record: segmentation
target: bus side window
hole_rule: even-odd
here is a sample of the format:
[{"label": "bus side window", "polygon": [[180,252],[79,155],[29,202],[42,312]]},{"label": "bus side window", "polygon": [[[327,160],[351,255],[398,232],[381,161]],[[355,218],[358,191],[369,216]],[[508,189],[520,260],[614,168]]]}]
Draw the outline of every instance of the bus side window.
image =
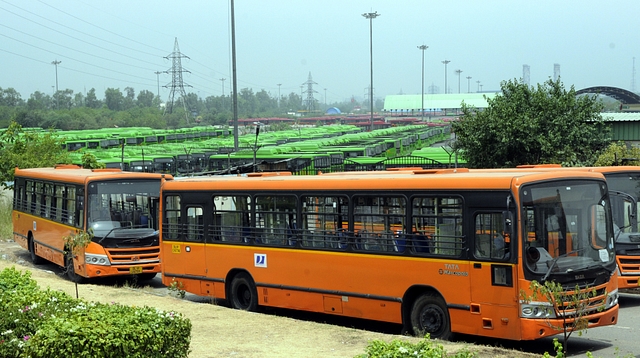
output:
[{"label": "bus side window", "polygon": [[204,242],[204,227],[203,223],[204,219],[202,207],[187,207],[186,213],[187,219],[187,226],[186,241],[199,242]]},{"label": "bus side window", "polygon": [[502,213],[481,213],[476,215],[475,220],[474,243],[475,241],[475,257],[482,259],[493,259],[502,260],[509,258],[509,250],[510,242],[507,241],[504,234],[504,221]]}]

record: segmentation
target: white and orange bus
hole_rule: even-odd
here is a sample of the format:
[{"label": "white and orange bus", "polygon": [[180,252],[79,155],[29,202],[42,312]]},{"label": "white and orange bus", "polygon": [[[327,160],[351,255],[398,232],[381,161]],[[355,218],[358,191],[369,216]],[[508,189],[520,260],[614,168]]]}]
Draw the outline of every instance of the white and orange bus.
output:
[{"label": "white and orange bus", "polygon": [[567,312],[554,310],[548,301],[524,301],[520,292],[530,292],[530,282],[550,280],[561,283],[569,292],[579,287],[597,292],[586,313],[590,328],[616,324],[618,311],[617,271],[613,243],[614,234],[607,186],[602,174],[586,172],[528,172],[524,170],[478,173],[464,170],[297,176],[276,173],[250,174],[243,177],[199,177],[163,182],[161,189],[161,242],[163,283],[169,285],[177,281],[186,292],[227,300],[233,308],[255,311],[261,306],[280,307],[397,323],[416,334],[428,333],[434,338],[448,338],[452,332],[517,340],[531,340],[560,333],[555,328],[575,319]]},{"label": "white and orange bus", "polygon": [[[46,260],[65,268],[68,278],[75,282],[81,282],[88,278],[124,275],[134,275],[142,280],[153,278],[160,270],[159,221],[159,195],[161,178],[172,179],[171,175],[124,172],[118,169],[86,169],[73,165],[60,165],[49,168],[15,169],[12,221],[15,241],[30,252],[31,259],[36,265]],[[75,254],[64,245],[64,237],[83,232],[92,232],[93,238],[86,248]]]}]

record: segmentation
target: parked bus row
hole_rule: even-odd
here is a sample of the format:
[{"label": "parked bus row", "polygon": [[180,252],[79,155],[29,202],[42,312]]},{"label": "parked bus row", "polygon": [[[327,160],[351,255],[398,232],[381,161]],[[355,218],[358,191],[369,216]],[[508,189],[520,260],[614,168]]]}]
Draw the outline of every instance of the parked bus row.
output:
[{"label": "parked bus row", "polygon": [[[618,309],[614,219],[611,208],[611,193],[601,172],[522,169],[475,171],[467,169],[340,173],[298,176],[287,173],[254,173],[241,176],[212,176],[175,179],[169,175],[123,172],[117,169],[89,170],[67,165],[50,168],[15,170],[13,223],[15,241],[29,251],[35,264],[45,259],[66,268],[69,279],[79,282],[87,278],[137,274],[146,279],[161,271],[166,285],[178,280],[187,292],[227,300],[234,309],[257,310],[259,306],[281,307],[396,323],[416,334],[430,333],[433,338],[446,338],[455,332],[518,340],[530,340],[559,333],[549,325],[561,326],[577,318],[570,310],[556,310],[548,301],[523,301],[520,292],[528,292],[531,281],[556,280],[569,292],[577,286],[596,294],[587,308],[588,327],[616,324]],[[92,231],[92,243],[76,254],[66,248],[62,237]]]},{"label": "parked bus row", "polygon": [[[190,142],[147,145],[126,145],[114,148],[90,149],[85,148],[71,153],[74,164],[80,164],[83,153],[90,152],[109,168],[118,168],[128,171],[165,173],[178,176],[263,171],[289,171],[296,174],[315,174],[319,172],[326,172],[362,169],[356,165],[362,164],[367,168],[376,169],[385,168],[402,162],[406,165],[429,168],[450,166],[450,158],[446,159],[441,154],[429,153],[438,159],[429,159],[422,150],[415,155],[411,154],[431,144],[447,139],[449,135],[449,127],[432,127],[424,125],[413,125],[376,130],[371,132],[359,132],[359,127],[349,126],[335,126],[335,128],[302,128],[297,131],[287,131],[269,132],[258,137],[257,133],[240,137],[241,146],[238,151],[230,151],[232,138],[217,138]],[[388,163],[384,161],[401,158]]]}]

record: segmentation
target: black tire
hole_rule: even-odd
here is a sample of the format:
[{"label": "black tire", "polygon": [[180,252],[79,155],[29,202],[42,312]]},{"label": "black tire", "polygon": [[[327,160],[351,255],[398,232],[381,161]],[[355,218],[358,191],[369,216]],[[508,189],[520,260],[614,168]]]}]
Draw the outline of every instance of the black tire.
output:
[{"label": "black tire", "polygon": [[449,315],[444,300],[440,297],[430,292],[419,297],[414,301],[410,315],[411,319],[411,325],[414,335],[419,336],[423,336],[429,332],[431,339],[441,339],[446,340],[451,338],[451,327]]},{"label": "black tire", "polygon": [[229,294],[229,301],[232,308],[242,310],[254,312],[257,311],[258,305],[258,298],[255,285],[251,277],[246,273],[238,273],[232,281]]},{"label": "black tire", "polygon": [[65,257],[65,272],[67,276],[68,279],[72,282],[80,284],[84,283],[87,279],[85,277],[78,275],[75,271],[73,260],[73,254],[70,252],[68,252]]},{"label": "black tire", "polygon": [[34,265],[38,265],[43,264],[45,260],[40,257],[36,255],[35,249],[35,245],[32,236],[29,236],[28,241],[28,246],[31,260]]}]

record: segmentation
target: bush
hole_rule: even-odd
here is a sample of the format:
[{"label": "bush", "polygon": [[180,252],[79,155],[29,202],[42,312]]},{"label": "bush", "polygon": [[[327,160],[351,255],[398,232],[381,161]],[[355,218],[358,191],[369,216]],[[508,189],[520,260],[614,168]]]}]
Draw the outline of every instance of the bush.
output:
[{"label": "bush", "polygon": [[14,268],[9,268],[0,272],[0,356],[5,357],[93,357],[188,357],[191,332],[191,322],[176,312],[166,312],[150,307],[132,307],[115,304],[104,304],[75,299],[62,292],[39,289],[29,272],[22,273]]},{"label": "bush", "polygon": [[389,343],[377,340],[370,342],[366,349],[366,353],[358,356],[356,358],[418,358],[470,358],[475,357],[475,353],[465,350],[452,354],[447,354],[442,345],[431,341],[428,334],[423,340],[415,344],[409,342],[398,340],[394,340]]}]

